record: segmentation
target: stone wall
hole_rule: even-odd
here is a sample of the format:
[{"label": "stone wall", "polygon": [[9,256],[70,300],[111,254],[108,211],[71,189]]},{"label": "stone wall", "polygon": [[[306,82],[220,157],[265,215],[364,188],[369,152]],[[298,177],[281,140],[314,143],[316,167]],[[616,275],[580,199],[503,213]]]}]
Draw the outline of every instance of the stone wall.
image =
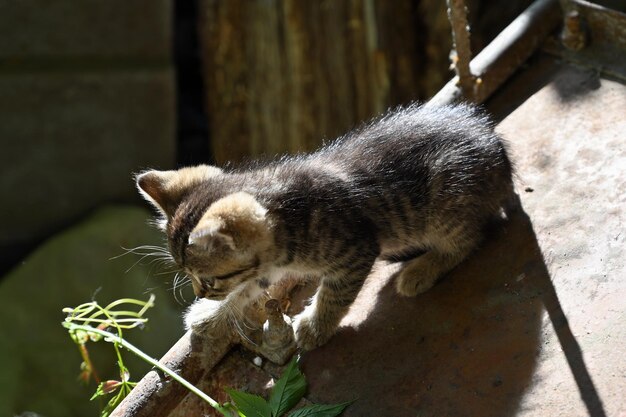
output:
[{"label": "stone wall", "polygon": [[1,267],[8,264],[37,242],[76,220],[101,203],[109,201],[128,201],[136,198],[131,173],[147,167],[172,167],[175,156],[175,95],[171,54],[172,22],[172,0],[145,0],[130,2],[122,0],[95,1],[73,0],[0,0],[0,24],[3,34],[0,38],[0,228]]}]

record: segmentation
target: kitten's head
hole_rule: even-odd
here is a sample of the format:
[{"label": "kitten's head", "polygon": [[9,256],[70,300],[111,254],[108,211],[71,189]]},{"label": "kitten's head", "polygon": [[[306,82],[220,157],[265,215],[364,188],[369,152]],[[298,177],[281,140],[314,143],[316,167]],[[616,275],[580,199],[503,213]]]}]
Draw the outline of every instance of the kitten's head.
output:
[{"label": "kitten's head", "polygon": [[148,171],[137,176],[137,186],[142,195],[162,213],[161,227],[167,233],[169,249],[175,261],[191,278],[195,296],[218,300],[224,298],[242,283],[256,277],[260,266],[270,248],[273,237],[271,225],[265,208],[250,194],[243,192],[211,192],[224,182],[224,174],[217,168],[206,165],[174,171]]}]

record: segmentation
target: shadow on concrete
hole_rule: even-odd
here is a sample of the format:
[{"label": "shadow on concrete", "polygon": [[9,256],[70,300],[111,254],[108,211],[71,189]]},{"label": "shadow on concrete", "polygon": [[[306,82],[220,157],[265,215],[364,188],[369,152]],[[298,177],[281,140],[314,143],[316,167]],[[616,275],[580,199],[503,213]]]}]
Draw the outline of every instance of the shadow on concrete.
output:
[{"label": "shadow on concrete", "polygon": [[577,386],[582,400],[587,410],[590,417],[606,417],[606,413],[600,397],[585,363],[580,346],[572,332],[567,319],[559,301],[558,296],[551,280],[545,282],[539,282],[542,293],[543,304],[555,332],[558,338],[559,342]]},{"label": "shadow on concrete", "polygon": [[556,331],[590,416],[604,416],[603,407],[587,370],[580,350],[562,310],[528,216],[520,209],[511,213],[509,220],[495,227],[489,238],[478,251],[429,291],[414,298],[403,298],[396,295],[393,281],[397,266],[383,266],[372,275],[337,334],[327,345],[303,355],[303,368],[309,382],[309,399],[315,402],[339,402],[356,399],[344,416],[515,416],[524,394],[532,383],[538,355],[541,350],[544,317],[546,311]]},{"label": "shadow on concrete", "polygon": [[561,101],[566,102],[571,102],[579,99],[599,89],[601,85],[600,75],[598,71],[594,70],[575,67],[568,67],[560,72],[559,76],[553,78],[551,85],[558,95]]}]

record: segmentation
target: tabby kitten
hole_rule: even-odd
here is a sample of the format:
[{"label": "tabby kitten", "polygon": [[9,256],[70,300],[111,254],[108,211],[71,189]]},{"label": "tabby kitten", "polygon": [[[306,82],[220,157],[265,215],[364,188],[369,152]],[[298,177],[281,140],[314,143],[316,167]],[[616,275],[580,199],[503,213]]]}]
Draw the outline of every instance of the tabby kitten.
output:
[{"label": "tabby kitten", "polygon": [[173,259],[191,278],[197,300],[186,314],[186,325],[198,332],[227,325],[231,314],[257,298],[271,285],[290,272],[321,275],[320,285],[310,304],[294,321],[295,338],[300,349],[311,349],[324,344],[332,335],[362,286],[376,259],[403,260],[404,264],[395,284],[399,295],[413,296],[431,288],[437,279],[461,262],[479,244],[484,226],[513,194],[511,166],[503,141],[494,131],[490,120],[474,107],[463,105],[436,107],[413,105],[391,112],[309,155],[287,156],[271,162],[224,170],[211,166],[200,166],[171,171],[148,171],[137,176],[137,185],[143,196],[160,210]]}]

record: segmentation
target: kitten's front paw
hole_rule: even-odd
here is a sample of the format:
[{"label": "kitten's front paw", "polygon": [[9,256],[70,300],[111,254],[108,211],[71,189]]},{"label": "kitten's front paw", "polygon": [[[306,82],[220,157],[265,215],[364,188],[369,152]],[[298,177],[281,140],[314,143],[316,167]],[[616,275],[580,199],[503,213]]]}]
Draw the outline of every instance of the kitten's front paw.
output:
[{"label": "kitten's front paw", "polygon": [[205,299],[200,299],[192,304],[185,314],[184,320],[186,329],[190,329],[195,333],[213,337],[222,337],[227,328],[226,323],[221,314],[221,302]]},{"label": "kitten's front paw", "polygon": [[419,279],[419,278],[403,276],[402,275],[397,278],[396,284],[396,289],[398,294],[402,296],[408,297],[412,297],[427,291],[434,286],[435,280],[433,279]]},{"label": "kitten's front paw", "polygon": [[306,312],[295,317],[293,326],[295,334],[296,343],[300,349],[307,351],[311,350],[324,344],[329,340],[333,333],[333,329],[329,330],[320,325],[313,317],[306,314]]},{"label": "kitten's front paw", "polygon": [[423,260],[429,255],[422,255],[422,257],[413,260],[406,263],[405,267],[401,270],[396,280],[396,289],[398,294],[407,297],[413,297],[426,291],[433,287],[441,271],[429,267],[429,263]]}]

